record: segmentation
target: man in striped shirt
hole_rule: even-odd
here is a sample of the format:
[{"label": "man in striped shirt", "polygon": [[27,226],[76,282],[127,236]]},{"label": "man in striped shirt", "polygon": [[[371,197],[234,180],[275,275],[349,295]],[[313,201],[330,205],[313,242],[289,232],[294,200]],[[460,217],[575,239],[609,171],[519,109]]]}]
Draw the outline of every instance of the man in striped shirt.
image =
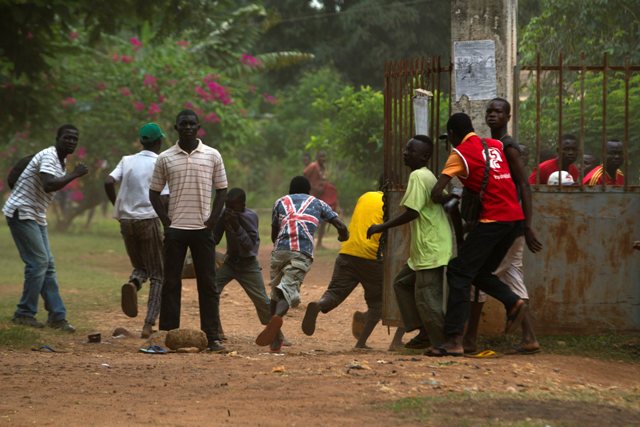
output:
[{"label": "man in striped shirt", "polygon": [[75,151],[78,143],[79,133],[75,126],[66,123],[57,130],[56,144],[37,153],[31,160],[18,179],[9,198],[3,208],[11,233],[25,267],[23,292],[13,319],[13,323],[41,328],[45,325],[36,320],[39,296],[42,295],[48,315],[47,326],[69,332],[75,332],[75,328],[66,320],[66,309],[60,295],[54,261],[49,244],[46,216],[47,209],[54,197],[54,192],[60,190],[72,181],[88,173],[87,167],[82,164],[77,164],[72,172],[67,173],[65,161],[67,156]]},{"label": "man in striped shirt", "polygon": [[[181,275],[187,249],[190,249],[196,274],[199,303],[201,328],[207,337],[209,351],[220,352],[225,350],[220,341],[219,322],[219,294],[215,282],[215,246],[212,231],[220,215],[227,192],[227,179],[222,157],[217,150],[204,144],[196,137],[200,126],[198,116],[192,110],[183,110],[176,118],[175,128],[179,135],[179,142],[158,156],[150,185],[149,198],[164,227],[164,279],[162,291],[159,327],[162,331],[180,328],[181,290]],[[169,188],[169,202],[168,211],[161,200],[160,193],[166,184]],[[213,190],[215,195],[211,205]]]}]

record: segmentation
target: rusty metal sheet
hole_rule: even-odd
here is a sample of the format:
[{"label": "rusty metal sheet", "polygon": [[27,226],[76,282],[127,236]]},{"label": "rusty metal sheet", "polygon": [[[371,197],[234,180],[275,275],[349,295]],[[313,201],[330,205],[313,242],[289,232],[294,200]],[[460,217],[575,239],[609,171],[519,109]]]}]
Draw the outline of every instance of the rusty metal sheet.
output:
[{"label": "rusty metal sheet", "polygon": [[[383,309],[382,324],[390,326],[398,326],[402,325],[402,321],[393,288],[393,280],[402,267],[406,262],[409,256],[409,244],[411,236],[409,224],[387,230],[384,251],[384,278]],[[403,211],[399,204],[405,191],[387,191],[385,194],[385,205],[388,210],[389,218],[393,218]]]},{"label": "rusty metal sheet", "polygon": [[525,251],[524,263],[525,281],[528,287],[537,330],[543,333],[611,331],[640,331],[640,252],[632,250],[632,241],[640,239],[640,193],[633,191],[615,191],[599,192],[567,191],[559,192],[552,188],[541,188],[533,194],[535,213],[533,226],[545,248],[538,255]]}]

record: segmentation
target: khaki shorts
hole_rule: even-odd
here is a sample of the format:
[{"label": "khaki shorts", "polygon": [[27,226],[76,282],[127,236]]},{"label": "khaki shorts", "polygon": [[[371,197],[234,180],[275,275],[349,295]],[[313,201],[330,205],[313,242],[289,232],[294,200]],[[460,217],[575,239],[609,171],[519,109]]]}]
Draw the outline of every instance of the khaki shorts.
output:
[{"label": "khaki shorts", "polygon": [[299,305],[300,301],[300,288],[306,274],[310,269],[313,259],[307,255],[296,251],[279,250],[272,252],[270,266],[270,277],[271,297],[274,298],[274,292],[276,288],[281,291],[290,307],[295,307]]}]

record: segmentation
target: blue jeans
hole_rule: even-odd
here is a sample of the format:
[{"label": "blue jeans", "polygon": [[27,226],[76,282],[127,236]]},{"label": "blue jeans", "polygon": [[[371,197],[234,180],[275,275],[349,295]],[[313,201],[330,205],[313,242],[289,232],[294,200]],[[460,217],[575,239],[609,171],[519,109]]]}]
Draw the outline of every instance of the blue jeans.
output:
[{"label": "blue jeans", "polygon": [[43,297],[45,308],[48,312],[48,321],[53,322],[66,319],[66,310],[60,295],[56,276],[54,260],[49,245],[47,227],[40,225],[35,220],[20,220],[17,210],[12,218],[6,217],[12,236],[17,247],[21,258],[25,264],[23,292],[15,313],[15,317],[35,317],[37,312],[39,294]]}]

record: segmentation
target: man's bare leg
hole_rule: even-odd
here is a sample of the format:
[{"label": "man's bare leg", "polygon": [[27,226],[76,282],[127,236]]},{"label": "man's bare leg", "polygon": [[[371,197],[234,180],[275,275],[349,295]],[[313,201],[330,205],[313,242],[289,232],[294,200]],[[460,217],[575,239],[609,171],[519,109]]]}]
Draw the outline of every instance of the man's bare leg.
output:
[{"label": "man's bare leg", "polygon": [[466,329],[463,341],[464,353],[473,353],[477,352],[477,340],[479,325],[484,303],[482,302],[472,302],[471,304],[469,320],[468,320]]},{"label": "man's bare leg", "polygon": [[396,330],[391,343],[388,349],[389,351],[393,351],[398,349],[399,348],[403,347],[403,343],[402,340],[403,336],[405,333],[405,331],[403,327],[398,327]]},{"label": "man's bare leg", "polygon": [[366,346],[366,342],[369,337],[380,319],[380,312],[376,313],[375,311],[369,310],[367,312],[367,319],[365,323],[362,331],[355,346],[357,348],[371,348]]},{"label": "man's bare leg", "polygon": [[[524,315],[522,322],[522,339],[519,348],[525,352],[536,351],[540,349],[540,345],[536,337],[533,326],[533,321],[529,310],[527,310]],[[528,303],[528,299],[524,301]]]}]

